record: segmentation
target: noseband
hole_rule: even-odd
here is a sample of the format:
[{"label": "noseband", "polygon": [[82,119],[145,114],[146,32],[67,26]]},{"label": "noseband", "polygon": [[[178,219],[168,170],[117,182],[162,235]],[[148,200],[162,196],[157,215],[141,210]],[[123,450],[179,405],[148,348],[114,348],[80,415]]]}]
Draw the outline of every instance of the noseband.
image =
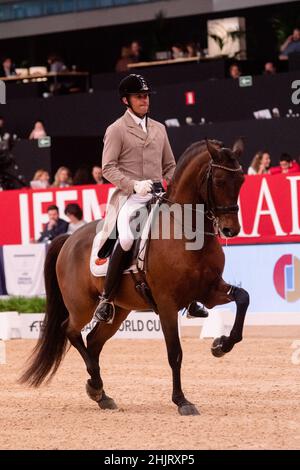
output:
[{"label": "noseband", "polygon": [[237,213],[239,209],[238,205],[223,206],[219,206],[215,205],[214,201],[213,192],[213,182],[212,180],[213,168],[218,168],[226,171],[233,172],[238,172],[242,171],[242,167],[240,166],[237,168],[230,168],[226,166],[215,164],[212,159],[209,163],[208,169],[206,174],[207,194],[207,208],[206,215],[210,218],[215,218],[217,214]]}]

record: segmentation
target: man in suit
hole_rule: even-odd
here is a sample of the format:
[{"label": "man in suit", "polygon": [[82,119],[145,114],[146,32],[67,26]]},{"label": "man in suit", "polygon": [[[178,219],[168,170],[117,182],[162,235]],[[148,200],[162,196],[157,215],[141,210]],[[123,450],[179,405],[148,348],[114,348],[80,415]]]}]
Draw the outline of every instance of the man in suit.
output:
[{"label": "man in suit", "polygon": [[[114,207],[114,212],[118,214],[117,225],[119,235],[114,251],[111,255],[104,286],[104,290],[100,298],[100,302],[94,314],[93,320],[111,323],[114,317],[114,307],[113,300],[119,286],[122,273],[126,266],[128,255],[134,241],[134,237],[129,226],[130,217],[139,209],[143,207],[152,197],[151,192],[153,188],[162,188],[163,178],[169,183],[175,170],[176,164],[164,125],[148,117],[149,95],[153,93],[144,77],[136,74],[130,74],[121,81],[119,87],[120,99],[127,109],[124,115],[108,127],[105,134],[102,161],[103,176],[117,187],[110,201],[110,205]],[[120,200],[126,201],[122,206]],[[106,233],[110,233],[106,227]]]},{"label": "man in suit", "polygon": [[39,237],[38,242],[45,242],[52,241],[56,237],[67,232],[69,223],[64,220],[59,218],[59,208],[55,205],[51,205],[47,208],[47,212],[49,219],[49,221],[41,234],[40,239]]}]

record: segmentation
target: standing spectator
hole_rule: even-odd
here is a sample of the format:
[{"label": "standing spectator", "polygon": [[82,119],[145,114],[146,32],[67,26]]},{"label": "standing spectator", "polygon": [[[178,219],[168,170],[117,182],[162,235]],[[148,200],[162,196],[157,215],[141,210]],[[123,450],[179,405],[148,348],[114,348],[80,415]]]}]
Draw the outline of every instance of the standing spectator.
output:
[{"label": "standing spectator", "polygon": [[47,61],[49,66],[49,71],[52,72],[58,73],[63,72],[67,70],[67,68],[60,56],[56,54],[50,54],[48,57]]},{"label": "standing spectator", "polygon": [[294,160],[292,158],[288,153],[282,153],[279,160],[279,166],[274,167],[270,169],[270,174],[274,175],[275,174],[283,174],[296,173],[300,172],[300,165]]},{"label": "standing spectator", "polygon": [[232,64],[229,69],[229,73],[230,77],[234,79],[238,79],[241,75],[241,71],[238,65],[236,64]]},{"label": "standing spectator", "polygon": [[300,29],[296,27],[293,31],[292,35],[290,35],[282,45],[280,48],[281,54],[278,58],[282,60],[287,60],[290,54],[295,53],[300,53]]},{"label": "standing spectator", "polygon": [[43,122],[41,120],[37,120],[34,125],[34,127],[29,136],[29,138],[30,140],[43,138],[44,137],[47,135]]},{"label": "standing spectator", "polygon": [[15,67],[13,63],[11,58],[7,57],[2,61],[2,64],[0,68],[0,77],[6,77],[15,76],[16,74]]},{"label": "standing spectator", "polygon": [[257,175],[264,174],[268,173],[268,170],[271,162],[271,158],[269,152],[267,151],[258,151],[254,157],[249,168],[248,169],[248,175]]},{"label": "standing spectator", "polygon": [[47,212],[49,221],[46,225],[37,242],[47,242],[52,241],[56,237],[67,232],[68,228],[68,223],[64,220],[59,218],[59,211],[57,205],[51,205],[47,208]]},{"label": "standing spectator", "polygon": [[70,234],[74,233],[75,231],[86,224],[86,221],[83,220],[83,214],[82,210],[78,204],[74,203],[71,203],[66,206],[65,210],[65,214],[70,220],[67,233]]},{"label": "standing spectator", "polygon": [[69,169],[70,168],[64,167],[66,166],[60,166],[55,174],[54,181],[52,185],[53,187],[57,187],[61,188],[68,187],[73,184],[72,183],[71,173]]},{"label": "standing spectator", "polygon": [[50,177],[48,171],[47,171],[43,169],[40,169],[36,171],[31,182],[30,183],[30,187],[33,189],[45,189],[49,187],[49,181]]}]

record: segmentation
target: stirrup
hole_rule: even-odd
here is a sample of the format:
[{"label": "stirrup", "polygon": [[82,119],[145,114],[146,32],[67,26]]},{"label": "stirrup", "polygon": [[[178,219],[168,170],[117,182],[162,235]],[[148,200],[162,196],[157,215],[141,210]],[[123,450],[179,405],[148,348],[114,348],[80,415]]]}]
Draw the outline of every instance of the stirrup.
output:
[{"label": "stirrup", "polygon": [[201,318],[207,318],[209,314],[204,305],[200,306],[198,304],[196,301],[194,301],[190,303],[187,308],[187,312],[186,316],[188,319]]},{"label": "stirrup", "polygon": [[115,316],[115,307],[113,302],[111,301],[107,301],[109,300],[104,297],[100,297],[100,301],[94,313],[92,321],[96,321],[97,323],[101,321],[106,323],[108,324],[112,324]]}]

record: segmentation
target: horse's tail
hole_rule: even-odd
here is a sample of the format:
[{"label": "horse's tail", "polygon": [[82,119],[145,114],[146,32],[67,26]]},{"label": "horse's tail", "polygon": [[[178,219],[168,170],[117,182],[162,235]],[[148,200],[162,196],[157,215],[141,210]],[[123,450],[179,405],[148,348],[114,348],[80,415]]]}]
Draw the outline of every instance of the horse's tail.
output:
[{"label": "horse's tail", "polygon": [[67,343],[67,338],[65,332],[65,327],[61,325],[68,317],[69,314],[63,301],[56,274],[56,262],[60,251],[68,236],[64,235],[56,238],[50,245],[45,261],[44,271],[46,294],[47,298],[46,303],[46,314],[41,335],[31,355],[29,368],[23,373],[19,380],[20,383],[27,383],[32,386],[38,387],[45,379],[48,374],[50,374],[49,380],[56,372],[64,355]]}]

